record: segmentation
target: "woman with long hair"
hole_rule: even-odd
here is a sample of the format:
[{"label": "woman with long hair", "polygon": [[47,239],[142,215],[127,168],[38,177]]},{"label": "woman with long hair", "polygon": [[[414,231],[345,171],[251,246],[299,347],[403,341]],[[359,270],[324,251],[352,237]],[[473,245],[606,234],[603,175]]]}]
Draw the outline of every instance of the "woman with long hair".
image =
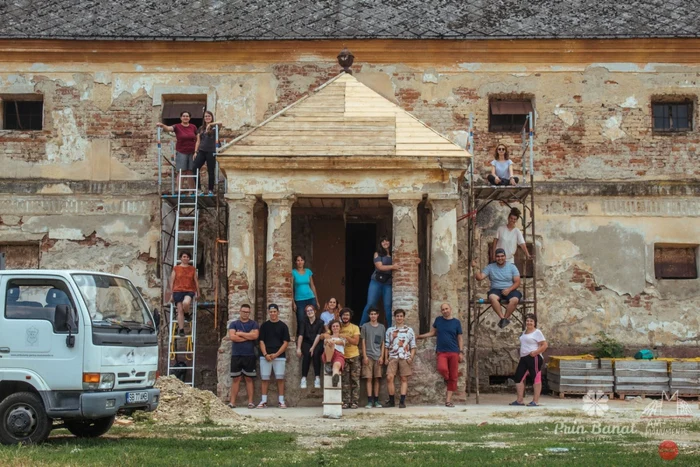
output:
[{"label": "woman with long hair", "polygon": [[[222,124],[214,121],[214,114],[208,110],[204,112],[204,123],[197,133],[195,149],[196,158],[194,160],[193,170],[198,171],[206,162],[208,173],[208,194],[212,195],[214,191],[214,187],[216,176],[216,127]],[[200,177],[200,184],[199,188],[201,189],[201,174]]]},{"label": "woman with long hair", "polygon": [[323,322],[325,327],[326,332],[329,332],[328,324],[334,319],[340,321],[340,317],[339,313],[342,308],[342,306],[335,297],[331,297],[324,306],[323,311],[320,316],[320,318]]},{"label": "woman with long hair", "polygon": [[310,304],[305,307],[306,317],[298,331],[297,346],[297,357],[302,358],[300,389],[307,389],[307,375],[312,362],[315,376],[314,388],[318,389],[322,387],[320,379],[321,373],[321,363],[322,347],[317,345],[323,333],[325,332],[322,320],[316,318],[316,310],[314,306]]},{"label": "woman with long hair", "polygon": [[494,185],[511,186],[515,186],[519,181],[518,177],[514,177],[513,172],[513,163],[510,159],[510,155],[507,147],[503,144],[498,143],[494,155],[494,160],[491,161],[491,173],[487,178],[490,184]]},{"label": "woman with long hair", "polygon": [[538,406],[542,383],[541,380],[541,371],[544,365],[544,360],[541,354],[547,349],[548,345],[544,336],[540,330],[536,328],[537,324],[537,317],[533,314],[527,314],[525,318],[525,329],[519,338],[521,344],[520,349],[520,360],[516,370],[515,376],[517,396],[517,400],[509,404],[515,406],[524,406],[524,395],[526,378],[529,376],[533,383],[533,400],[526,405],[531,406]]},{"label": "woman with long hair", "polygon": [[[164,129],[164,130],[175,134],[176,138],[175,155],[175,169],[179,172],[181,171],[183,175],[191,175],[194,168],[194,156],[197,137],[197,128],[194,124],[190,123],[191,115],[189,111],[183,111],[180,115],[181,123],[175,124],[171,126],[158,122],[156,126]],[[181,185],[184,188],[193,188],[192,179],[184,179]]]},{"label": "woman with long hair", "polygon": [[325,365],[325,370],[326,374],[332,374],[332,381],[333,387],[338,387],[345,363],[344,354],[346,339],[340,335],[341,325],[339,320],[334,320],[329,323],[330,332],[324,335],[324,351],[322,359]]},{"label": "woman with long hair", "polygon": [[379,243],[377,250],[374,254],[374,262],[375,270],[372,275],[369,286],[367,303],[362,315],[360,322],[360,326],[369,321],[368,313],[370,308],[377,307],[381,297],[385,314],[387,328],[391,327],[392,319],[392,271],[399,270],[398,266],[392,264],[391,247],[391,242],[387,236],[382,236]]},{"label": "woman with long hair", "polygon": [[297,329],[300,328],[304,319],[304,312],[306,305],[312,305],[318,308],[317,294],[313,279],[313,272],[309,269],[304,268],[305,260],[304,255],[298,254],[294,257],[295,263],[295,267],[292,271],[292,284],[294,296],[293,299],[293,308],[297,316]]}]

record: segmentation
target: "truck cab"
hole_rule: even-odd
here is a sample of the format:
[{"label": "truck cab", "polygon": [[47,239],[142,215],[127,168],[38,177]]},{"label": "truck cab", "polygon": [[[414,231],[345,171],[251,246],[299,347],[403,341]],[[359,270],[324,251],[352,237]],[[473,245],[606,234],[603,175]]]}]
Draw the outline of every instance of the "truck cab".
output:
[{"label": "truck cab", "polygon": [[158,404],[160,391],[154,387],[157,375],[158,353],[157,331],[153,317],[141,295],[129,280],[123,277],[98,272],[54,270],[0,270],[0,444],[39,443],[47,438],[52,428],[65,427],[76,436],[95,437],[108,432],[118,413],[130,413],[136,410],[154,411]]}]

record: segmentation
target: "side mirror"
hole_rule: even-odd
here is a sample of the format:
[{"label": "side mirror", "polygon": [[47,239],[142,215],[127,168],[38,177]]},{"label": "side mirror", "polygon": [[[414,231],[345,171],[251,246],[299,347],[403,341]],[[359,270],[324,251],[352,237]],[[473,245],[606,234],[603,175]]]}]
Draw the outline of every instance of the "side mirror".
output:
[{"label": "side mirror", "polygon": [[66,346],[70,348],[74,347],[75,343],[75,336],[72,335],[72,330],[76,328],[74,311],[70,305],[60,304],[56,306],[54,318],[54,328],[56,332],[68,332],[68,336],[66,338]]}]

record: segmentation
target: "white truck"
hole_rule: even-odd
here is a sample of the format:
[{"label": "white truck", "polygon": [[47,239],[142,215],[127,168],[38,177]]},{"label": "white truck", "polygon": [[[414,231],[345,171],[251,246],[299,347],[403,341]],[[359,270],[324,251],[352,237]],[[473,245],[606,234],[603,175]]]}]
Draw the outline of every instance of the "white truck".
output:
[{"label": "white truck", "polygon": [[97,437],[109,431],[117,413],[130,413],[136,410],[153,411],[157,408],[160,392],[154,385],[157,375],[158,353],[157,328],[154,319],[141,295],[128,279],[114,275],[94,272],[57,270],[0,270],[0,444],[40,443],[48,437],[52,429],[63,427],[79,437]]}]

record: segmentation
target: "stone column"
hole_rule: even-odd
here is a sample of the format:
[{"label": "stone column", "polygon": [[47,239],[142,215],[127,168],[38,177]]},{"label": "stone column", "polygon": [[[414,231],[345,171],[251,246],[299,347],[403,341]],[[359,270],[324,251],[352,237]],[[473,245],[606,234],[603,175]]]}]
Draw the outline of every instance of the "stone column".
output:
[{"label": "stone column", "polygon": [[422,193],[411,193],[409,194],[390,194],[389,199],[393,207],[393,251],[392,255],[393,263],[399,265],[400,269],[393,272],[393,296],[392,305],[393,311],[400,308],[406,310],[406,324],[418,332],[420,323],[419,318],[419,266],[417,261],[419,258],[417,228],[418,228],[417,207],[422,199]]},{"label": "stone column", "polygon": [[258,198],[252,195],[234,194],[226,194],[226,198],[229,208],[228,249],[228,261],[227,265],[229,289],[228,313],[229,319],[236,319],[241,304],[248,303],[255,311],[255,276],[254,207]]},{"label": "stone column", "polygon": [[429,197],[432,215],[430,262],[431,298],[431,323],[440,314],[440,304],[447,301],[452,307],[454,317],[460,317],[458,298],[459,285],[457,235],[457,211],[459,200],[458,195],[438,195]]},{"label": "stone column", "polygon": [[[227,266],[229,291],[227,311],[229,321],[238,318],[238,313],[242,304],[247,303],[255,310],[255,261],[254,238],[254,207],[257,200],[256,196],[237,193],[227,193],[225,197],[228,204],[229,213],[228,242],[228,259]],[[222,339],[219,349],[217,361],[217,392],[220,398],[228,400],[231,383],[230,372],[231,342],[226,334]]]},{"label": "stone column", "polygon": [[267,304],[276,303],[280,308],[280,319],[289,325],[290,333],[296,329],[296,320],[292,305],[293,294],[291,272],[293,267],[292,260],[292,217],[291,208],[296,199],[295,195],[285,194],[264,194],[263,199],[268,207],[268,217],[266,251],[266,280],[267,288],[266,292]]}]

